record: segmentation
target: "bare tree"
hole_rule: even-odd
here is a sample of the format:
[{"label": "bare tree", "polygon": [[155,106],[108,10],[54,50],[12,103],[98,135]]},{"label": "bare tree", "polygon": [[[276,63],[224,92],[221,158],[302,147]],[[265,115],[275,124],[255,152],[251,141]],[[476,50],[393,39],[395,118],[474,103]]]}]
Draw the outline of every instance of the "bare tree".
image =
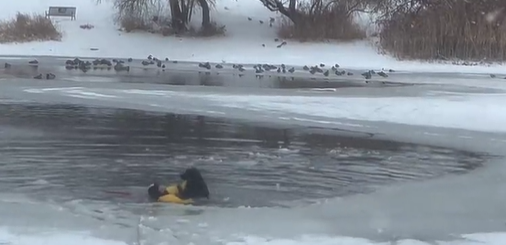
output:
[{"label": "bare tree", "polygon": [[[198,6],[202,9],[202,27],[205,28],[211,26],[210,13],[211,7],[215,5],[214,0],[166,0],[170,11],[171,25],[172,29],[177,33],[181,33],[188,30],[188,25],[190,21],[195,7]],[[118,11],[119,18],[126,16],[143,16],[143,12],[149,12],[150,9],[157,6],[161,2],[165,0],[114,0],[114,6]],[[96,0],[99,4],[101,0]]]},{"label": "bare tree", "polygon": [[[360,11],[364,11],[367,6],[378,1],[384,1],[382,0],[313,0],[310,4],[310,8],[309,12],[312,14],[317,14],[332,7],[332,6],[337,5],[344,7],[347,11],[346,15],[350,15],[356,12]],[[285,1],[279,0],[260,0],[265,7],[274,12],[279,12],[290,19],[296,26],[302,21],[302,17],[300,12],[297,7],[299,3],[297,0],[289,0]]]}]

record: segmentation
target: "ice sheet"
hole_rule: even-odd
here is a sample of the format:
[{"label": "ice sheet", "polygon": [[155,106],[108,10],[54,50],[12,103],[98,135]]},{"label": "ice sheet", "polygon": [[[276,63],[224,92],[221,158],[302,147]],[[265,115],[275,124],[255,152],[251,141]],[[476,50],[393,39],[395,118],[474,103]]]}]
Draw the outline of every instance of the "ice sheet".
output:
[{"label": "ice sheet", "polygon": [[242,108],[248,110],[276,111],[329,118],[340,118],[370,121],[379,121],[404,124],[465,129],[471,130],[493,132],[506,132],[506,115],[501,112],[506,96],[501,94],[490,95],[484,96],[461,95],[457,96],[435,97],[392,97],[388,98],[324,97],[289,96],[211,96],[203,96],[204,98],[226,107]]},{"label": "ice sheet", "polygon": [[193,102],[199,101],[204,105],[226,108],[232,108],[249,111],[257,111],[281,113],[280,119],[289,120],[308,120],[302,116],[317,117],[321,119],[348,119],[370,121],[378,121],[403,124],[464,129],[488,132],[506,132],[506,114],[501,113],[506,102],[506,94],[467,94],[449,93],[443,96],[421,97],[377,97],[373,98],[361,97],[315,96],[286,96],[232,95],[224,93],[214,94],[165,90],[143,90],[139,89],[131,90],[78,88],[69,89],[63,88],[50,88],[46,89],[28,89],[24,91],[31,93],[46,93],[55,92],[65,96],[82,96],[83,98],[117,100],[124,98],[129,98],[129,95],[140,95],[158,99],[156,106],[172,105],[174,100],[183,103],[189,99]]}]

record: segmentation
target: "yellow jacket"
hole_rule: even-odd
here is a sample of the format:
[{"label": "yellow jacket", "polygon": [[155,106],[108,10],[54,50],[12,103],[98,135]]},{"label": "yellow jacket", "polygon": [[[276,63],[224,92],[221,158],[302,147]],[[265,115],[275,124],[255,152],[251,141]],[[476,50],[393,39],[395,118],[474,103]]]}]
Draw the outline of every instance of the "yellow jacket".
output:
[{"label": "yellow jacket", "polygon": [[166,188],[166,194],[160,197],[159,197],[158,201],[161,202],[173,203],[180,204],[192,204],[194,200],[190,199],[183,199],[179,198],[179,188],[183,191],[186,187],[186,181],[181,182],[183,183],[171,185],[167,187]]}]

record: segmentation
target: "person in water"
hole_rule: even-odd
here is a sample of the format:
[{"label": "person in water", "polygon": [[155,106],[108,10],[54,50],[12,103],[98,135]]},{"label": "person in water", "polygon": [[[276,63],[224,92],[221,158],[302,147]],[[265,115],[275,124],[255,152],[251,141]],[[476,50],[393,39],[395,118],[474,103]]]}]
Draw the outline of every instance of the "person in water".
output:
[{"label": "person in water", "polygon": [[151,184],[148,189],[148,193],[149,197],[155,201],[161,202],[165,202],[183,204],[192,204],[194,198],[205,198],[209,199],[209,191],[206,183],[203,178],[198,169],[194,167],[190,167],[183,172],[180,176],[182,182],[178,184],[166,187],[157,183]]}]

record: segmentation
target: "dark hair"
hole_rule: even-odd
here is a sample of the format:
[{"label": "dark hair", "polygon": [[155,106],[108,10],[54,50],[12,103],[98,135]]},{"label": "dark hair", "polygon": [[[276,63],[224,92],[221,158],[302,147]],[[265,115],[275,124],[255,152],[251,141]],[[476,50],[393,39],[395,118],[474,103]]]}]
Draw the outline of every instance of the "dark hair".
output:
[{"label": "dark hair", "polygon": [[157,183],[153,183],[153,184],[149,186],[148,190],[148,194],[150,198],[154,200],[158,200],[161,195],[162,195],[159,190],[159,185]]},{"label": "dark hair", "polygon": [[186,186],[183,192],[179,194],[185,199],[192,198],[203,198],[201,197],[209,198],[209,191],[207,185],[198,169],[194,167],[188,168],[180,175],[181,179],[186,181]]}]

